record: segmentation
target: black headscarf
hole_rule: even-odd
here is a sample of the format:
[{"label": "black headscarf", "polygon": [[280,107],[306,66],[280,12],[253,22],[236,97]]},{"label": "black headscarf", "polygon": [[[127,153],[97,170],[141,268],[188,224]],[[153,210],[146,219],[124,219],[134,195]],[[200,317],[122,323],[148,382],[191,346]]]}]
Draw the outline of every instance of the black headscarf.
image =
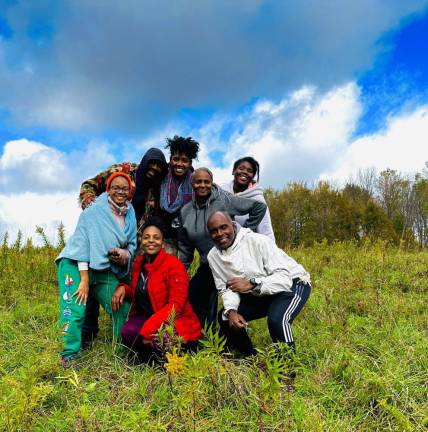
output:
[{"label": "black headscarf", "polygon": [[[132,204],[136,213],[137,220],[138,222],[144,212],[146,199],[148,190],[152,189],[157,203],[159,200],[159,193],[160,185],[167,172],[168,167],[165,156],[161,150],[156,148],[150,148],[145,154],[142,159],[136,172],[135,183],[136,181],[136,189],[132,200]],[[154,160],[160,162],[162,166],[161,174],[154,179],[149,179],[145,177],[148,170],[149,162]]]}]

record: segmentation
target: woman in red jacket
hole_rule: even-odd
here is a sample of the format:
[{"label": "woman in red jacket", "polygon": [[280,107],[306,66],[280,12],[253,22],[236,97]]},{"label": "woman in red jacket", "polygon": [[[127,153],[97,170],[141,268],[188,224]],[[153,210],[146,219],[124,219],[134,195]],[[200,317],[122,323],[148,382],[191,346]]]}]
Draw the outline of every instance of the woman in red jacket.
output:
[{"label": "woman in red jacket", "polygon": [[112,298],[112,310],[118,309],[126,298],[132,302],[128,320],[123,326],[121,331],[122,343],[138,353],[144,358],[153,350],[153,338],[163,324],[168,323],[173,316],[175,331],[182,339],[187,344],[197,341],[201,335],[201,329],[199,321],[188,300],[188,289],[189,279],[186,269],[180,260],[163,249],[164,236],[162,222],[156,218],[151,218],[143,225],[141,248],[144,254],[135,258],[132,268],[130,285],[124,284],[119,284]]}]

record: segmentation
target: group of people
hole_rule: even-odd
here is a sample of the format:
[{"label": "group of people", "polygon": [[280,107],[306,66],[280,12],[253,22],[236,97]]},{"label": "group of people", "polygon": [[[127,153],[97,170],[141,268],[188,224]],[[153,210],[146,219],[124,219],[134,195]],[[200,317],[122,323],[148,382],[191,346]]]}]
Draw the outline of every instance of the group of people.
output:
[{"label": "group of people", "polygon": [[[207,325],[217,325],[220,332],[226,336],[228,346],[248,356],[256,353],[247,332],[248,321],[266,316],[272,341],[287,344],[294,350],[294,341],[290,325],[305,303],[311,290],[309,273],[276,245],[269,212],[258,180],[260,171],[259,163],[249,155],[237,160],[233,166],[231,182],[220,186],[214,183],[212,171],[204,167],[194,169],[193,164],[198,155],[199,143],[190,137],[175,136],[166,142],[170,153],[168,163],[161,149],[152,148],[147,151],[139,164],[131,163],[116,164],[82,184],[79,197],[82,211],[74,233],[56,260],[60,293],[60,320],[63,336],[62,364],[67,367],[80,349],[91,344],[98,331],[99,306],[101,305],[113,320],[113,337],[147,361],[156,350],[157,333],[166,323],[172,324],[175,334],[180,337],[186,347],[194,347],[202,334],[202,328]],[[194,260],[195,250],[199,256],[199,266],[189,281],[188,271]],[[218,293],[222,300],[222,308],[218,312]]]}]

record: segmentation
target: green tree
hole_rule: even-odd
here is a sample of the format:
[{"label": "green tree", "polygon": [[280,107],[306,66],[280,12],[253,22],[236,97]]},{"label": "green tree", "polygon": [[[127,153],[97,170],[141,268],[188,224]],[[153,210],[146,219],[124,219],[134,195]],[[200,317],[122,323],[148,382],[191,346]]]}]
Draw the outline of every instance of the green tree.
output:
[{"label": "green tree", "polygon": [[413,189],[415,198],[415,211],[414,228],[415,232],[419,245],[423,247],[428,245],[428,179],[424,178],[419,174],[417,174],[413,185]]},{"label": "green tree", "polygon": [[385,211],[387,216],[392,222],[397,235],[402,239],[409,241],[413,241],[413,230],[415,210],[415,206],[413,189],[410,180],[405,178],[395,170],[388,169],[381,172],[378,179],[377,189],[379,202]]}]

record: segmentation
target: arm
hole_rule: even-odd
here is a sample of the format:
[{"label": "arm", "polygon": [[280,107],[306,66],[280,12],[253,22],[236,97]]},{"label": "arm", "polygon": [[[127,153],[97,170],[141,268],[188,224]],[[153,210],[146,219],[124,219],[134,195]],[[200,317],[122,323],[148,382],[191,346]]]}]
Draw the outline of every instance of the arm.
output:
[{"label": "arm", "polygon": [[120,266],[126,266],[128,273],[129,271],[131,262],[136,250],[137,244],[137,231],[135,217],[132,207],[128,210],[129,214],[126,218],[126,223],[130,225],[129,227],[129,231],[127,235],[128,244],[127,244],[126,248],[118,248],[120,247],[112,248],[109,252],[109,260],[113,263]]},{"label": "arm", "polygon": [[132,206],[128,209],[128,213],[126,216],[126,223],[129,227],[127,235],[128,244],[127,244],[126,248],[112,248],[109,252],[109,261],[115,265],[121,267],[118,273],[119,279],[123,279],[129,272],[131,268],[131,264],[136,250],[137,244],[137,230],[135,218],[135,214]]},{"label": "arm", "polygon": [[89,264],[91,255],[89,238],[88,237],[88,219],[86,211],[82,211],[79,216],[79,218],[74,232],[70,238],[67,242],[64,248],[60,253],[59,257],[72,259],[78,262],[85,262]]},{"label": "arm", "polygon": [[150,340],[152,337],[164,323],[168,322],[172,317],[176,318],[182,314],[184,308],[188,298],[188,292],[189,280],[186,269],[182,263],[174,259],[175,263],[171,263],[166,277],[166,281],[168,292],[168,303],[152,315],[144,324],[140,332],[141,336],[145,339]]},{"label": "arm", "polygon": [[291,290],[292,283],[291,268],[294,264],[294,260],[287,255],[281,250],[266,236],[260,236],[256,245],[255,243],[255,248],[262,258],[266,274],[266,276],[256,278],[261,282],[259,295],[272,295],[281,292]]},{"label": "arm", "polygon": [[183,227],[180,221],[180,226],[178,230],[178,256],[185,266],[187,270],[192,263],[194,255],[195,247],[191,244],[187,234],[187,230]]},{"label": "arm", "polygon": [[94,200],[106,190],[106,183],[109,176],[115,172],[119,171],[123,171],[131,174],[130,170],[132,170],[132,164],[126,163],[122,163],[113,165],[96,175],[95,177],[85,180],[81,185],[79,196],[79,200],[82,210],[91,205]]},{"label": "arm", "polygon": [[275,241],[275,237],[272,225],[271,220],[269,209],[267,206],[266,211],[266,212],[262,220],[258,226],[257,228],[257,232],[261,234],[265,235],[270,238],[274,243]]},{"label": "arm", "polygon": [[254,232],[262,220],[266,212],[267,207],[265,203],[251,199],[244,198],[236,196],[229,194],[228,193],[225,200],[227,212],[231,215],[244,215],[248,214],[249,216],[245,223],[244,222],[244,227],[251,228]]},{"label": "arm", "polygon": [[230,289],[229,281],[226,281],[224,275],[223,278],[218,270],[219,265],[221,269],[221,262],[216,261],[215,253],[210,252],[207,257],[217,289],[222,297],[223,306],[224,308],[222,316],[222,320],[228,321],[230,326],[238,329],[246,327],[247,323],[243,316],[238,313],[238,310],[240,302],[240,294]]},{"label": "arm", "polygon": [[133,261],[131,271],[127,276],[127,277],[121,280],[117,287],[122,285],[125,291],[125,298],[131,302],[133,301],[141,269],[142,261],[143,258],[141,256],[137,256]]},{"label": "arm", "polygon": [[126,284],[121,283],[119,284],[118,284],[112,296],[111,303],[113,312],[117,311],[122,305],[126,297]]},{"label": "arm", "polygon": [[134,256],[137,249],[137,225],[135,217],[135,213],[133,210],[132,205],[129,206],[132,208],[132,212],[130,208],[128,211],[131,211],[132,214],[129,216],[132,216],[131,221],[131,229],[128,238],[128,244],[127,248],[129,252],[130,259],[131,261]]},{"label": "arm", "polygon": [[86,305],[88,296],[89,288],[89,273],[87,269],[85,270],[81,270],[79,269],[80,278],[80,282],[78,287],[76,291],[72,294],[72,298],[76,296],[75,304],[76,303],[80,305],[82,304]]},{"label": "arm", "polygon": [[226,317],[229,322],[229,326],[233,327],[237,329],[243,328],[247,326],[248,324],[243,316],[240,314],[235,310],[228,310],[230,311],[224,313],[224,317],[225,319]]},{"label": "arm", "polygon": [[[122,271],[119,278],[120,282],[117,286],[112,296],[111,302],[113,312],[117,311],[121,307],[125,300],[125,298],[132,302],[134,294],[130,283],[125,283],[129,281],[129,270],[131,266],[132,256],[128,245],[127,249],[114,248],[109,252],[115,252],[119,255],[113,255],[109,253],[109,260],[115,264],[122,266],[126,266],[126,274]],[[136,271],[139,272],[138,268]]]},{"label": "arm", "polygon": [[234,292],[226,286],[226,280],[223,279],[217,269],[218,264],[215,260],[211,254],[208,255],[208,262],[210,266],[213,276],[216,287],[220,294],[222,299],[224,310],[224,315],[230,310],[237,310],[239,306],[240,302],[240,296],[238,293]]},{"label": "arm", "polygon": [[131,302],[133,299],[135,292],[136,291],[132,289],[130,284],[121,282],[117,287],[122,286],[123,286],[125,293],[125,298]]},{"label": "arm", "polygon": [[96,198],[98,196],[105,191],[105,187],[106,175],[108,176],[109,169],[92,178],[85,180],[81,185],[79,196],[80,205],[82,209],[84,209],[92,204],[92,203]]}]

